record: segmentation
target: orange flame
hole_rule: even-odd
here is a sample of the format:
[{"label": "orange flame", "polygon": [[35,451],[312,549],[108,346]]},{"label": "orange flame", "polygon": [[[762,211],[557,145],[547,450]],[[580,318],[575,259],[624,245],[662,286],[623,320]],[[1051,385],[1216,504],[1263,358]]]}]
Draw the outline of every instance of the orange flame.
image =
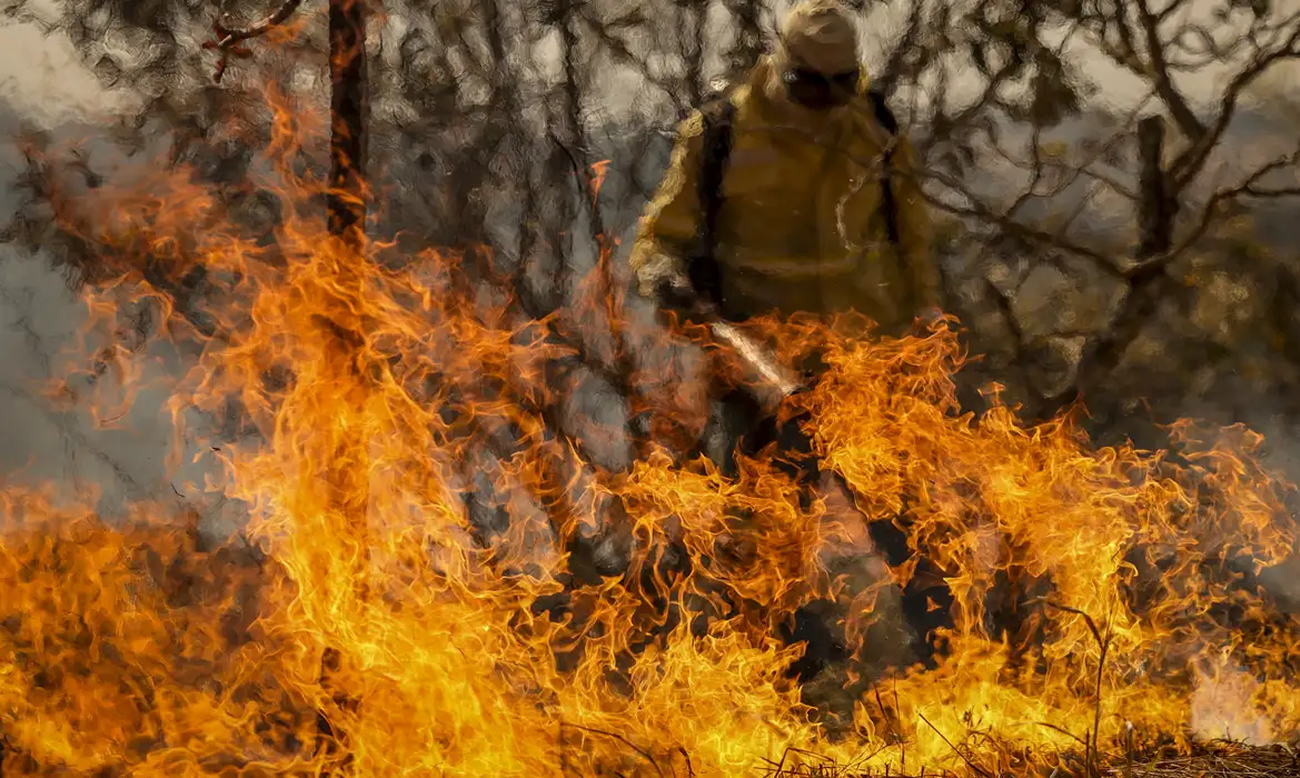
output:
[{"label": "orange flame", "polygon": [[[343,764],[356,775],[743,774],[762,765],[832,758],[868,769],[1008,770],[1086,741],[1114,743],[1130,723],[1147,738],[1167,732],[1187,744],[1187,728],[1214,714],[1207,677],[1251,705],[1271,733],[1300,727],[1294,666],[1296,625],[1232,579],[1225,563],[1239,553],[1273,565],[1296,549],[1282,500],[1286,490],[1257,464],[1258,436],[1234,428],[1207,440],[1189,423],[1173,430],[1186,460],[1125,447],[1093,450],[1068,419],[1028,428],[1000,405],[979,420],[958,413],[951,376],[961,361],[954,337],[867,339],[803,320],[754,324],[790,358],[817,342],[831,371],[799,404],[809,412],[818,455],[854,489],[858,510],[873,521],[907,516],[910,549],[938,564],[955,599],[936,665],[898,668],[896,677],[856,697],[851,736],[833,740],[813,718],[787,671],[801,651],[776,637],[793,610],[836,589],[825,559],[841,536],[825,499],[804,507],[795,484],[765,459],[746,460],[737,480],[655,449],[622,474],[603,471],[554,434],[547,367],[573,350],[544,323],[519,319],[504,303],[473,300],[456,258],[429,250],[397,271],[376,260],[393,247],[369,243],[358,258],[307,208],[325,184],[292,171],[308,123],[281,113],[271,149],[280,167],[265,181],[289,207],[272,244],[239,233],[216,196],[174,170],[61,201],[63,227],[106,249],[113,279],[92,289],[82,352],[99,350],[93,398],[59,387],[60,398],[91,403],[109,420],[130,404],[146,352],[122,338],[122,312],[153,305],[169,326],[153,336],[196,346],[195,364],[168,387],[178,445],[196,417],[239,418],[246,435],[210,441],[221,470],[205,484],[210,495],[247,506],[247,539],[206,547],[193,512],[144,503],[118,528],[95,516],[93,498],[69,508],[55,486],[1,490],[0,586],[10,604],[0,623],[0,720],[6,772],[41,774],[119,769],[134,775],[314,773]],[[581,572],[572,559],[572,539],[599,531],[623,538],[630,564],[619,577]],[[1032,597],[1018,642],[991,627],[988,604],[1008,571]],[[605,251],[576,328],[620,323]],[[209,286],[201,325],[174,313],[171,284],[201,264]],[[844,625],[859,656],[869,656],[870,591]],[[468,493],[509,518],[490,530],[468,516]],[[674,384],[642,366],[634,380]],[[673,404],[646,390],[646,404]]]}]

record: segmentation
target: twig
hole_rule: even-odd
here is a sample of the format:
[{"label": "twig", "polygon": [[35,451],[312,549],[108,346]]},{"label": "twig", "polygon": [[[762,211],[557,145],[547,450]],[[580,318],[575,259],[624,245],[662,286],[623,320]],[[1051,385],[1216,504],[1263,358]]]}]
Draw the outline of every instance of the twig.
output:
[{"label": "twig", "polygon": [[260,21],[246,28],[235,28],[228,26],[229,14],[224,14],[212,25],[217,40],[207,41],[202,44],[204,49],[221,52],[213,79],[219,83],[223,77],[231,56],[242,58],[252,57],[251,49],[237,45],[243,41],[258,37],[283,24],[292,16],[301,4],[302,0],[286,0],[278,9]]},{"label": "twig", "polygon": [[1126,748],[1126,778],[1132,778],[1133,774],[1133,738],[1134,728],[1132,722],[1126,722],[1126,730],[1125,734]]},{"label": "twig", "polygon": [[922,721],[926,723],[966,764],[970,768],[986,778],[994,778],[988,771],[976,764],[960,750],[936,727],[922,714],[918,711],[918,715]]},{"label": "twig", "polygon": [[562,777],[567,776],[569,771],[568,754],[568,745],[564,736],[564,721],[560,718],[558,729],[558,738],[560,765],[560,774]]},{"label": "twig", "polygon": [[1056,603],[1044,597],[1037,600],[1050,608],[1077,615],[1084,619],[1085,623],[1098,644],[1100,652],[1095,684],[1094,725],[1091,736],[1091,746],[1086,748],[1085,757],[1089,776],[1098,776],[1100,772],[1098,764],[1102,690],[1104,670],[1111,634],[1111,627],[1109,621],[1104,638],[1093,618],[1084,611]]},{"label": "twig", "polygon": [[678,746],[677,750],[682,754],[686,761],[686,765],[688,773],[688,778],[694,778],[695,774],[689,752],[683,746]]},{"label": "twig", "polygon": [[1063,727],[1046,722],[1031,722],[1034,724],[1052,730],[1068,737],[1087,748],[1088,744],[1087,740],[1076,735]]},{"label": "twig", "polygon": [[873,690],[876,701],[883,718],[892,731],[892,738],[898,745],[903,742],[902,728],[898,718],[897,710],[892,717],[883,704],[878,685],[873,685]]},{"label": "twig", "polygon": [[566,726],[593,734],[603,735],[619,741],[626,745],[647,761],[655,770],[660,777],[664,778],[663,772],[656,761],[651,754],[636,745],[626,738],[618,734],[577,724],[565,722],[561,722],[561,728]]},{"label": "twig", "polygon": [[[906,771],[906,741],[901,732],[902,727],[900,723],[898,735],[900,748],[900,768]],[[900,708],[897,686],[897,678],[895,677],[892,683],[892,688],[895,700],[895,715],[897,719]]]},{"label": "twig", "polygon": [[1269,174],[1294,166],[1300,161],[1300,148],[1290,154],[1273,160],[1257,169],[1250,175],[1236,185],[1216,191],[1208,200],[1203,208],[1199,219],[1188,234],[1177,247],[1164,256],[1157,257],[1130,269],[1127,273],[1131,278],[1138,274],[1149,275],[1165,266],[1208,232],[1221,207],[1241,197],[1253,197],[1259,199],[1269,199],[1300,195],[1300,187],[1261,188],[1258,183]]},{"label": "twig", "polygon": [[[821,766],[816,768],[819,772],[826,768],[834,768],[834,762],[830,757],[793,746],[786,746],[782,753],[780,762],[775,762],[765,757],[761,760],[768,763],[772,778],[788,778],[796,774],[792,772],[785,772],[786,762],[792,753],[801,755],[820,762]],[[791,766],[791,770],[800,769],[796,766]]]}]

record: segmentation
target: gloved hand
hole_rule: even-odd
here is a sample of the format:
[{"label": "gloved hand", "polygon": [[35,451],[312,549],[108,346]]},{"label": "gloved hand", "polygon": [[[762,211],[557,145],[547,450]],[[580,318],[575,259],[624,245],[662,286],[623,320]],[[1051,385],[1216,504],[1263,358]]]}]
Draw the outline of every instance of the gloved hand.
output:
[{"label": "gloved hand", "polygon": [[692,311],[698,303],[698,297],[680,261],[663,254],[655,254],[637,272],[638,290],[641,295],[653,300],[662,308],[686,313]]},{"label": "gloved hand", "polygon": [[660,306],[665,309],[677,311],[688,315],[693,313],[698,309],[700,302],[692,284],[685,275],[674,274],[661,280],[656,289],[656,298]]},{"label": "gloved hand", "polygon": [[913,327],[913,334],[920,336],[927,336],[943,319],[944,314],[940,308],[936,306],[929,306],[920,311],[914,320]]}]

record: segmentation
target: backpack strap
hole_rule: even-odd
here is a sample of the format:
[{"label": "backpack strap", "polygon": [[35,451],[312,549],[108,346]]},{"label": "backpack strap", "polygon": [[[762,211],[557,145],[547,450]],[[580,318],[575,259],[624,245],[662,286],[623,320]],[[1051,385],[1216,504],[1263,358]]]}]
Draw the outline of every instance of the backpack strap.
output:
[{"label": "backpack strap", "polygon": [[698,253],[691,260],[688,272],[695,289],[721,306],[721,291],[720,266],[716,258],[716,225],[723,201],[722,186],[732,146],[732,133],[735,111],[730,93],[724,93],[705,104],[701,109],[703,124],[702,138],[703,156],[698,181],[698,197],[702,213],[699,235]]},{"label": "backpack strap", "polygon": [[[897,207],[891,181],[893,146],[886,149],[883,160],[884,164],[881,177],[882,199],[882,208],[885,216],[888,239],[892,245],[898,246],[900,241]],[[899,123],[895,115],[889,107],[885,95],[876,89],[869,89],[867,95],[877,121],[891,138],[897,136],[899,129]]]},{"label": "backpack strap", "polygon": [[[697,254],[689,261],[688,274],[697,291],[721,306],[721,269],[716,257],[716,225],[723,201],[722,187],[732,147],[735,107],[729,91],[711,100],[701,108],[703,157],[698,180],[698,197],[702,213]],[[882,202],[888,238],[891,244],[897,246],[900,241],[897,207],[891,180],[893,148],[886,148],[881,178]],[[882,92],[871,88],[866,94],[876,119],[891,137],[897,136],[900,125]]]}]

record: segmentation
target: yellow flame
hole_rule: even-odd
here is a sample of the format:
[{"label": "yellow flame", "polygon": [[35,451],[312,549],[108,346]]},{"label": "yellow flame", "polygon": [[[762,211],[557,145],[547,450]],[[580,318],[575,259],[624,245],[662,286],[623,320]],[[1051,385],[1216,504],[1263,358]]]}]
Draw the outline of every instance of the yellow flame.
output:
[{"label": "yellow flame", "polygon": [[[315,125],[282,110],[270,152],[281,163],[271,184],[290,207],[272,246],[238,233],[216,197],[181,171],[160,170],[61,204],[64,227],[109,250],[112,280],[92,288],[85,344],[102,343],[92,401],[103,419],[117,418],[139,388],[141,352],[123,343],[117,317],[126,305],[159,305],[172,325],[158,336],[201,346],[195,365],[168,389],[178,442],[194,412],[223,416],[235,408],[254,436],[212,443],[225,474],[208,488],[248,507],[254,550],[233,543],[205,549],[190,516],[160,505],[137,505],[124,528],[101,522],[88,499],[69,509],[56,485],[1,490],[0,719],[7,772],[88,774],[110,767],[141,776],[307,773],[343,765],[355,775],[738,775],[764,765],[832,758],[864,768],[1008,769],[1036,755],[1078,747],[1099,724],[1099,743],[1113,743],[1127,727],[1181,737],[1204,716],[1204,674],[1231,657],[1236,689],[1275,733],[1300,726],[1293,678],[1296,625],[1232,582],[1223,561],[1239,551],[1273,564],[1296,548],[1279,485],[1257,463],[1258,436],[1234,429],[1204,441],[1191,423],[1172,431],[1191,453],[1178,465],[1166,453],[1091,447],[1068,419],[1028,428],[1000,405],[979,420],[958,414],[951,375],[962,361],[952,334],[900,339],[849,337],[862,323],[760,322],[750,326],[790,358],[818,343],[832,369],[802,403],[820,456],[854,488],[859,511],[876,521],[908,516],[910,548],[942,567],[956,602],[936,666],[907,668],[859,698],[851,737],[832,741],[809,713],[787,671],[800,652],[775,638],[786,616],[834,587],[821,554],[837,536],[823,500],[803,508],[795,484],[765,459],[746,461],[736,481],[654,449],[625,474],[602,472],[549,432],[546,365],[567,353],[540,323],[512,318],[505,303],[472,300],[456,257],[428,250],[397,271],[376,260],[393,247],[369,243],[360,257],[329,236],[309,205],[324,183],[294,173],[290,162]],[[568,566],[569,539],[598,530],[625,532],[632,564],[622,577],[578,581]],[[1032,640],[1015,643],[989,628],[986,606],[1002,570],[1041,594],[1025,621]],[[165,286],[201,263],[217,291],[204,302],[214,335],[173,315]],[[511,522],[489,537],[469,520],[462,496],[469,478],[487,474]],[[597,275],[584,282],[579,328],[622,323],[617,297]],[[666,357],[645,402],[665,413],[694,404]],[[870,596],[859,600],[848,633],[862,641]],[[619,346],[606,339],[602,354],[617,361]]]}]

